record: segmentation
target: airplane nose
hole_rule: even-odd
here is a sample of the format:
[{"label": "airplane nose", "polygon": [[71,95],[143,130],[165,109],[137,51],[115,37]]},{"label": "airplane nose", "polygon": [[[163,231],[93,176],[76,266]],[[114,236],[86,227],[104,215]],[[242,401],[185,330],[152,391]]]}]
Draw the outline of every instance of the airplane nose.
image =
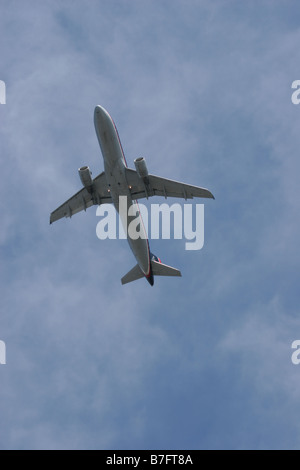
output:
[{"label": "airplane nose", "polygon": [[104,109],[99,105],[95,107],[94,114],[94,121],[96,128],[102,128],[105,122],[105,120],[106,114]]},{"label": "airplane nose", "polygon": [[94,119],[98,124],[99,125],[103,125],[111,121],[111,119],[108,113],[102,106],[98,105],[95,108],[94,115]]},{"label": "airplane nose", "polygon": [[95,107],[94,114],[94,121],[96,132],[98,136],[98,139],[102,139],[104,134],[102,133],[107,132],[113,128],[113,124],[111,119],[108,113],[102,106],[98,105]]},{"label": "airplane nose", "polygon": [[94,113],[95,117],[98,116],[100,116],[103,111],[103,108],[99,105],[98,104],[95,108]]}]

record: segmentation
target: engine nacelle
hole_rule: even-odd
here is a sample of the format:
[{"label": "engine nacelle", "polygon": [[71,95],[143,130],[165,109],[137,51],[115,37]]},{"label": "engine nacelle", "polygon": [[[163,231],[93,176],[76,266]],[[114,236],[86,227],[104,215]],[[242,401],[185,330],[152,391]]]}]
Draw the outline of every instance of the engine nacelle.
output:
[{"label": "engine nacelle", "polygon": [[145,179],[148,177],[148,171],[145,159],[142,157],[135,159],[134,162],[138,176],[142,179],[144,180]]},{"label": "engine nacelle", "polygon": [[84,187],[89,188],[91,187],[93,183],[92,174],[88,166],[84,166],[80,168],[79,169],[78,171],[80,179]]}]

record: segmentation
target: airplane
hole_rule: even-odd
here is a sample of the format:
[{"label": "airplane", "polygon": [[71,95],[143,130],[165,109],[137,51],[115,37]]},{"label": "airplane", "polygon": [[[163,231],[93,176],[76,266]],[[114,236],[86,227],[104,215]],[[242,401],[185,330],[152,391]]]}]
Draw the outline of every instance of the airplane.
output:
[{"label": "airplane", "polygon": [[141,278],[146,278],[150,285],[154,286],[154,276],[181,276],[181,272],[177,269],[162,263],[160,259],[150,251],[149,243],[138,206],[137,199],[159,196],[191,199],[195,197],[215,199],[209,190],[149,174],[145,160],[142,156],[134,160],[136,170],[128,168],[124,153],[115,123],[107,111],[102,106],[96,105],[94,113],[94,120],[95,128],[104,161],[104,171],[93,179],[92,174],[88,166],[84,166],[78,169],[80,179],[83,185],[82,189],[51,213],[50,218],[50,224],[64,217],[71,217],[75,214],[92,206],[107,203],[113,203],[115,208],[119,214],[119,196],[127,196],[128,206],[133,205],[133,213],[138,214],[134,217],[120,214],[125,233],[128,233],[128,227],[132,219],[137,217],[140,225],[140,237],[136,239],[127,236],[128,243],[138,263],[120,280],[123,285]]}]

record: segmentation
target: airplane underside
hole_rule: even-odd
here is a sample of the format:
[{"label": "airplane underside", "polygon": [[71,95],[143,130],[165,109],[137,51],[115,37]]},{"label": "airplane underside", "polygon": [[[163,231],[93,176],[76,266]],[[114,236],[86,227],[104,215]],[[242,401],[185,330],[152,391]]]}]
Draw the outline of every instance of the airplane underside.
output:
[{"label": "airplane underside", "polygon": [[[149,174],[144,157],[137,158],[134,162],[136,170],[128,168],[123,150],[115,124],[106,110],[100,106],[96,106],[94,114],[95,128],[104,161],[105,170],[93,179],[89,167],[85,165],[79,169],[79,176],[84,187],[50,214],[50,224],[64,217],[71,217],[75,214],[92,206],[108,203],[113,203],[117,211],[121,214],[119,204],[120,196],[126,196],[136,213],[134,217],[139,219],[142,235],[139,239],[128,238],[129,245],[138,263],[121,279],[122,284],[126,284],[141,278],[145,277],[151,286],[153,286],[155,276],[182,276],[179,270],[164,264],[154,255],[150,251],[148,239],[137,203],[138,199],[157,196],[182,198],[186,200],[198,197],[215,199],[211,192],[204,188],[183,183]],[[124,229],[128,229],[131,219],[126,211],[121,217]]]}]

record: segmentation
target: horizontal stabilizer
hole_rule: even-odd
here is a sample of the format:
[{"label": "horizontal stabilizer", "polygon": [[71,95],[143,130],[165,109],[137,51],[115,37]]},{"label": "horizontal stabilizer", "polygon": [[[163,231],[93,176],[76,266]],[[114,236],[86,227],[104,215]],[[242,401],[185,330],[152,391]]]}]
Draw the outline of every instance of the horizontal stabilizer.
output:
[{"label": "horizontal stabilizer", "polygon": [[128,272],[121,280],[121,281],[123,285],[139,279],[144,277],[144,275],[138,264]]},{"label": "horizontal stabilizer", "polygon": [[[177,276],[181,277],[181,272],[177,269],[161,263],[151,259],[151,264],[152,274],[155,276]],[[138,264],[128,272],[121,280],[122,285],[132,282],[141,278],[145,277],[141,269]]]},{"label": "horizontal stabilizer", "polygon": [[161,263],[154,260],[152,260],[151,263],[152,271],[154,276],[181,276],[181,272],[177,269]]}]

